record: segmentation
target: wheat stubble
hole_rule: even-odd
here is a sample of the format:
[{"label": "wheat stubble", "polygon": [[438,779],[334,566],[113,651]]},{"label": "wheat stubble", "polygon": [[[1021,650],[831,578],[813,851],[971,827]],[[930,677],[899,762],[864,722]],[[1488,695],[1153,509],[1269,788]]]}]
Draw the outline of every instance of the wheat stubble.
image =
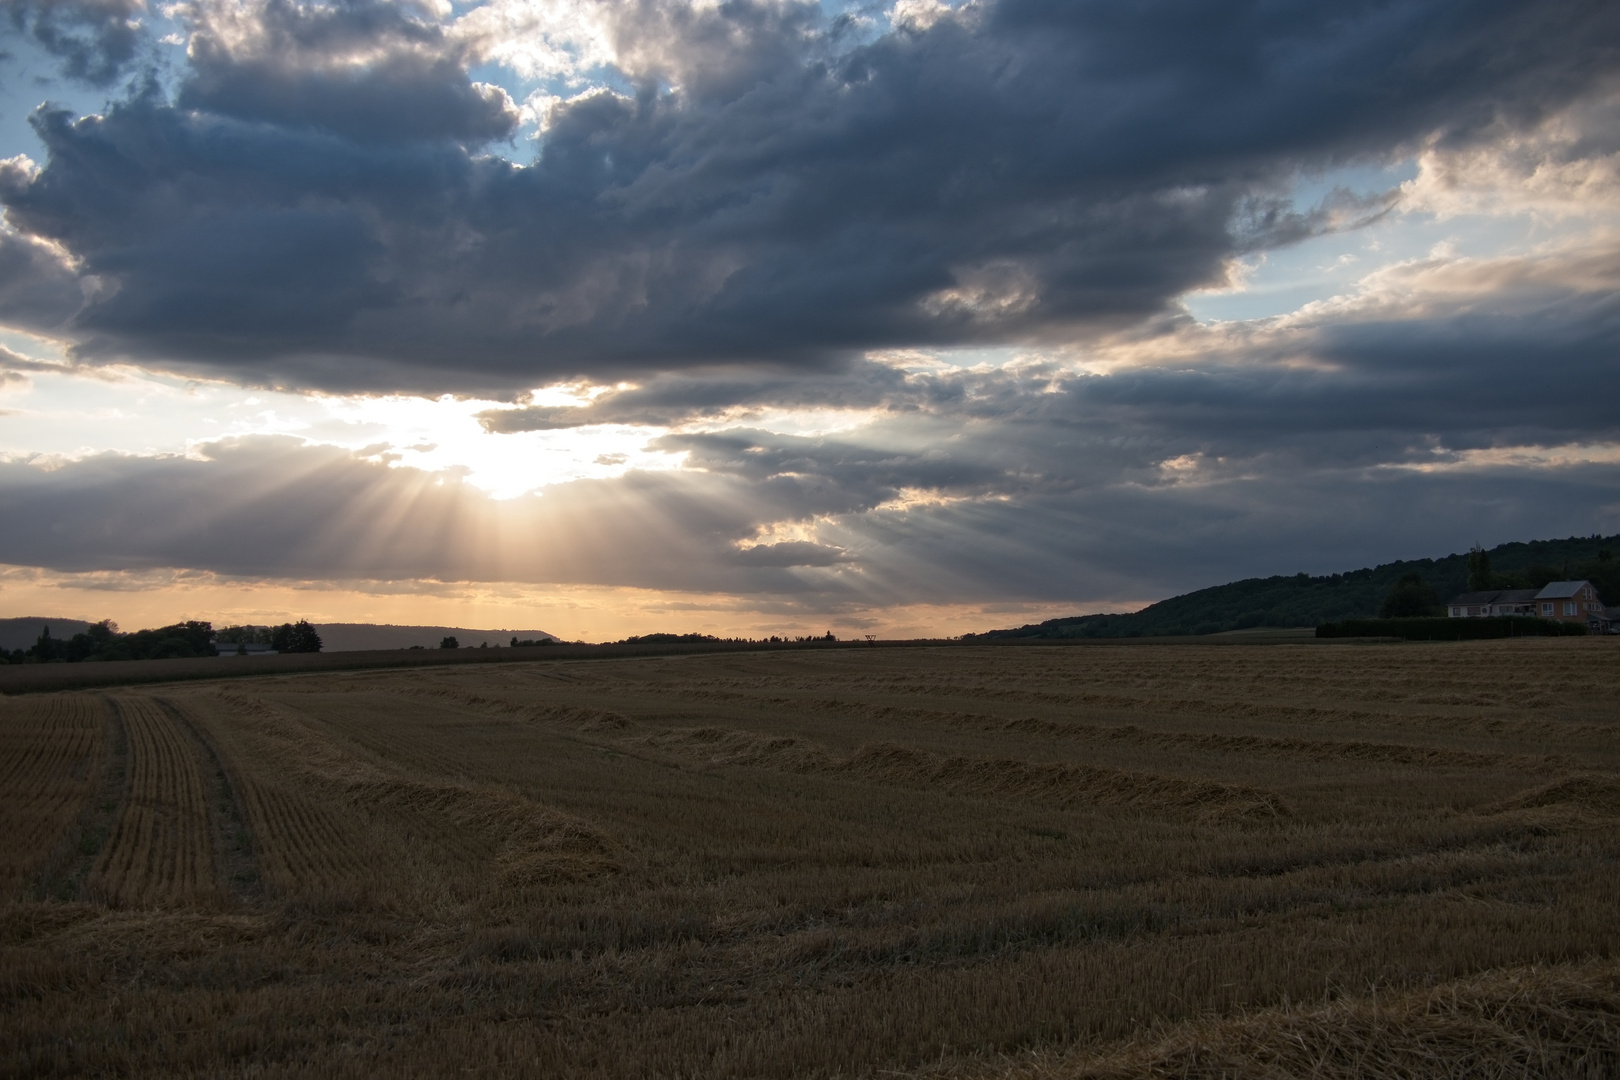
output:
[{"label": "wheat stubble", "polygon": [[[0,1072],[10,1075],[849,1076],[1605,1075],[1620,1009],[1620,648],[1608,640],[1420,646],[1128,647],[831,651],[303,675],[118,692],[128,742],[129,792],[86,884],[90,901],[42,900],[19,885],[0,919]],[[30,780],[1,788],[19,882],[61,845],[94,795],[108,752],[98,699],[65,694],[0,703],[0,766]]]}]

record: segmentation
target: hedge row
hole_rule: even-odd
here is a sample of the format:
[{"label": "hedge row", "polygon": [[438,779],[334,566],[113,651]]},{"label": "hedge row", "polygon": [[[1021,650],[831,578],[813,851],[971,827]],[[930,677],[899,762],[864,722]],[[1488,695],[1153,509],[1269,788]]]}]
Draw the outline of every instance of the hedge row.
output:
[{"label": "hedge row", "polygon": [[1520,616],[1487,618],[1418,618],[1350,620],[1319,625],[1316,629],[1317,638],[1362,637],[1395,637],[1410,640],[1468,640],[1531,636],[1585,636],[1588,631],[1584,625]]}]

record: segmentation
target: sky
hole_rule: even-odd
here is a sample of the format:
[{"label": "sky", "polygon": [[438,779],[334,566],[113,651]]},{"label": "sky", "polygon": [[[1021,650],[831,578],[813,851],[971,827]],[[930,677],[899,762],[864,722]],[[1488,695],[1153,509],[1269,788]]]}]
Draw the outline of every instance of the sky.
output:
[{"label": "sky", "polygon": [[649,632],[943,636],[1086,612],[1120,611],[1238,577],[1341,570],[1516,540],[1620,531],[1620,6],[1603,1],[1215,0],[822,0],[0,0],[0,614],[114,619],[129,629],[179,620],[384,622],[534,628],[585,641]]}]

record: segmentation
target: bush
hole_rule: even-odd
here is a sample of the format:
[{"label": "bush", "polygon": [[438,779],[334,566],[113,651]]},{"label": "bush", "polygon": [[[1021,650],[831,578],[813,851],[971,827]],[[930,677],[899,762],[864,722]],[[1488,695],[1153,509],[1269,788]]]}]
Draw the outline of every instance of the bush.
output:
[{"label": "bush", "polygon": [[1434,587],[1415,572],[1408,572],[1398,579],[1386,595],[1379,611],[1379,619],[1431,617],[1444,616],[1444,608]]}]

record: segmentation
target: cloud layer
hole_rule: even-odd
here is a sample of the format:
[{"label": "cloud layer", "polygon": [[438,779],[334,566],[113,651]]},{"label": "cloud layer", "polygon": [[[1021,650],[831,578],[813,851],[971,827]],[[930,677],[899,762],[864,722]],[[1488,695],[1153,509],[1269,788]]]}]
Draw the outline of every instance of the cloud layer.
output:
[{"label": "cloud layer", "polygon": [[[1018,602],[1110,606],[1255,573],[1333,569],[1506,539],[1620,527],[1620,7],[1588,0],[1223,4],[1008,0],[839,8],[789,0],[495,0],[459,11],[433,0],[194,0],[166,9],[186,47],[172,70],[138,70],[150,11],[113,3],[11,4],[9,24],[90,84],[130,80],[98,115],[45,106],[32,116],[44,152],[0,161],[0,325],[61,342],[62,366],[0,351],[0,394],[28,384],[33,372],[142,367],[251,385],[358,394],[453,393],[510,402],[479,416],[487,437],[519,448],[522,432],[627,432],[598,462],[620,473],[498,501],[456,472],[406,468],[386,441],[359,452],[288,434],[197,438],[188,453],[0,454],[0,562],[68,573],[185,567],[254,579],[555,584],[669,590],[852,618],[876,606]],[[1236,287],[1269,257],[1363,231],[1397,248],[1297,310],[1247,322],[1197,323],[1186,306],[1197,291]],[[661,473],[622,467],[643,449],[685,462]],[[1463,241],[1415,242],[1450,221]],[[568,382],[573,396],[527,391]]]},{"label": "cloud layer", "polygon": [[[1475,540],[1620,528],[1620,330],[1615,301],[1620,242],[1531,258],[1405,264],[1370,281],[1363,294],[1286,321],[1211,329],[1186,322],[1151,339],[1159,361],[1090,374],[1058,361],[1028,361],[995,368],[902,370],[870,362],[816,378],[812,396],[799,376],[681,373],[598,395],[587,406],[493,410],[484,419],[493,428],[645,424],[651,449],[685,455],[684,469],[551,485],[539,496],[498,502],[450,474],[387,467],[386,445],[355,453],[278,436],[203,444],[188,456],[99,455],[70,461],[0,464],[0,549],[5,561],[69,571],[187,566],[256,578],[539,582],[726,593],[831,613],[897,604],[993,603],[1000,598],[1120,602],[1249,574],[1338,568],[1383,557],[1449,551]],[[808,399],[864,415],[846,432],[793,435],[747,422]]]},{"label": "cloud layer", "polygon": [[474,81],[467,68],[491,47],[444,23],[435,9],[370,0],[332,4],[217,0],[178,10],[190,31],[187,64],[172,94],[148,82],[98,116],[36,115],[47,158],[38,172],[11,167],[0,186],[12,243],[56,244],[62,285],[29,324],[69,337],[79,358],[181,365],[249,380],[340,389],[517,390],[563,376],[611,377],[720,362],[823,367],[874,348],[1072,340],[1167,310],[1186,290],[1222,282],[1231,256],[1288,243],[1357,215],[1343,197],[1295,208],[1284,189],[1299,169],[1388,156],[1427,141],[1459,146],[1533,125],[1587,92],[1612,68],[1620,14],[1599,3],[1151,4],[1001,2],[975,4],[859,41],[812,3],[603,3],[618,84],[554,104],[534,161],[520,165],[487,149],[513,132],[519,113],[505,91]]}]

